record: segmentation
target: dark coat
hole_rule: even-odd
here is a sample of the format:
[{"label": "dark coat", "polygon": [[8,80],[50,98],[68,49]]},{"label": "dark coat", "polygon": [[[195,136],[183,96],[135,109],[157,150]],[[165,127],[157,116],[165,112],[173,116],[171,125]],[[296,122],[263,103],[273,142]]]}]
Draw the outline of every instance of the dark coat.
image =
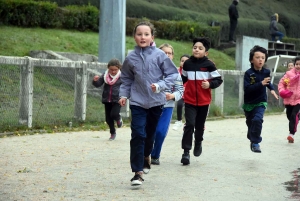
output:
[{"label": "dark coat", "polygon": [[237,2],[233,1],[233,3],[229,6],[228,11],[229,17],[231,22],[232,21],[237,21],[239,17],[238,11],[236,6],[237,4]]},{"label": "dark coat", "polygon": [[256,70],[252,67],[246,71],[244,75],[244,103],[249,104],[256,104],[262,102],[267,102],[267,98],[266,87],[270,90],[274,90],[274,87],[270,82],[269,85],[262,85],[262,81],[267,77],[270,77],[270,70],[263,67],[260,71]]},{"label": "dark coat", "polygon": [[121,83],[121,79],[120,78],[112,85],[106,84],[104,81],[104,74],[102,74],[98,80],[99,81],[93,81],[93,85],[98,88],[99,87],[100,87],[104,84],[103,88],[102,99],[102,103],[112,102],[117,103],[118,103],[119,99],[119,91]]}]

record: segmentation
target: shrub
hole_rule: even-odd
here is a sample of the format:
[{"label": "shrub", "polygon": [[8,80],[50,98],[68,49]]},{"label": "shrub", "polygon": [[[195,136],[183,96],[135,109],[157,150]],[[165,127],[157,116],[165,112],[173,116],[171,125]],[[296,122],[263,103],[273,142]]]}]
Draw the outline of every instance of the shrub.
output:
[{"label": "shrub", "polygon": [[97,8],[93,6],[87,5],[89,6],[69,6],[65,7],[64,12],[64,17],[63,22],[62,24],[64,28],[71,29],[76,29],[81,31],[90,30],[94,31],[98,31],[99,21],[99,12]]},{"label": "shrub", "polygon": [[[211,27],[207,25],[194,22],[180,21],[174,21],[164,20],[156,21],[150,20],[154,25],[156,29],[156,37],[171,40],[186,41],[190,41],[195,37],[209,37],[211,41],[212,47],[215,47],[219,45],[220,35],[220,27]],[[148,20],[144,18],[142,19],[132,18],[127,18],[126,23],[127,21],[126,28],[126,34],[128,35],[132,35],[132,30],[133,32],[134,27],[139,21],[146,20]]]},{"label": "shrub", "polygon": [[59,21],[60,16],[56,13],[57,7],[56,3],[44,2],[25,1],[19,0],[8,1],[0,0],[0,23],[6,25],[11,25],[27,27],[38,27],[38,26],[47,28],[48,27],[55,27]]}]

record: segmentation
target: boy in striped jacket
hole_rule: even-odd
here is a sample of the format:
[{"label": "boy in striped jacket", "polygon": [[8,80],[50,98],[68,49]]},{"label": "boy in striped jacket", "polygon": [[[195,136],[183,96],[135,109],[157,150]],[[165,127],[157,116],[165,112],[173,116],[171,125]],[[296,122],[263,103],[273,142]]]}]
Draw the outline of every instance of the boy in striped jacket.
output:
[{"label": "boy in striped jacket", "polygon": [[200,156],[202,152],[202,145],[204,130],[204,126],[206,119],[208,111],[212,98],[211,93],[211,89],[215,89],[221,85],[223,81],[215,66],[213,62],[207,58],[209,47],[210,49],[210,41],[206,38],[193,38],[193,44],[192,55],[189,59],[184,62],[182,73],[182,80],[185,85],[184,95],[185,111],[186,124],[184,128],[184,131],[182,139],[182,148],[184,152],[182,156],[181,162],[184,166],[190,164],[190,157],[189,152],[192,148],[193,132],[195,136],[195,141],[193,153],[196,157]]}]

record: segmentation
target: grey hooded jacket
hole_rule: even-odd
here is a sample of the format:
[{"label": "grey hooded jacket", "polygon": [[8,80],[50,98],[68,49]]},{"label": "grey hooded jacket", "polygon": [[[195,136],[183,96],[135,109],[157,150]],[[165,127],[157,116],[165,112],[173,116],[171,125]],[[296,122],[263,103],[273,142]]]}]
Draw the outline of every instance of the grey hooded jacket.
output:
[{"label": "grey hooded jacket", "polygon": [[[142,107],[148,109],[152,107],[161,105],[165,105],[166,101],[166,96],[164,91],[170,89],[174,84],[179,74],[177,69],[173,62],[171,61],[163,51],[159,49],[154,46],[150,46],[143,48],[136,46],[134,51],[130,52],[123,63],[122,70],[120,91],[119,94],[120,97],[125,97],[130,99],[130,105],[134,105]],[[154,93],[151,88],[151,84],[157,84],[159,87],[158,93]]]},{"label": "grey hooded jacket", "polygon": [[271,17],[271,21],[269,27],[269,34],[272,35],[276,33],[278,31],[277,24],[276,16],[274,15],[272,16]]}]

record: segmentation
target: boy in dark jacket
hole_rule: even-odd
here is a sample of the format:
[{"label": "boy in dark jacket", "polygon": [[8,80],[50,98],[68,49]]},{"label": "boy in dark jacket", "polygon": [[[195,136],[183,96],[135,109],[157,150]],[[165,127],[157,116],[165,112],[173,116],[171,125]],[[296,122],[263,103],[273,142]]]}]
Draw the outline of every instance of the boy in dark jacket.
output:
[{"label": "boy in dark jacket", "polygon": [[279,99],[275,91],[273,86],[270,82],[270,70],[263,67],[268,57],[267,51],[265,48],[255,45],[250,51],[249,60],[251,64],[251,68],[246,71],[244,75],[244,102],[243,107],[245,114],[247,127],[248,127],[247,137],[250,141],[250,150],[257,153],[261,153],[260,145],[259,144],[262,140],[261,134],[262,128],[263,118],[264,112],[267,106],[267,98],[266,87],[270,90],[272,95],[277,99]]},{"label": "boy in dark jacket", "polygon": [[204,130],[204,126],[206,119],[208,113],[209,105],[212,99],[211,94],[211,89],[215,89],[221,85],[223,81],[215,66],[215,64],[207,58],[209,47],[210,49],[210,43],[207,38],[194,38],[193,41],[193,55],[189,59],[184,62],[182,72],[182,79],[185,86],[184,94],[185,112],[186,124],[184,128],[184,133],[182,139],[182,149],[184,149],[184,153],[180,162],[187,166],[190,162],[190,157],[189,152],[192,148],[193,134],[194,132],[195,136],[194,156],[199,157],[202,152],[202,145]]},{"label": "boy in dark jacket", "polygon": [[117,123],[118,128],[122,127],[123,121],[122,123],[122,119],[120,115],[120,111],[121,107],[119,103],[118,104],[119,98],[119,91],[121,83],[120,77],[121,73],[120,68],[121,70],[121,64],[119,60],[117,59],[111,59],[108,64],[108,68],[103,75],[100,76],[100,77],[96,75],[93,80],[92,84],[96,87],[100,87],[104,84],[102,96],[102,102],[105,106],[105,110],[106,122],[110,128],[110,132],[111,136],[108,140],[114,140],[116,136],[116,130],[114,126],[114,121],[118,122]]}]

